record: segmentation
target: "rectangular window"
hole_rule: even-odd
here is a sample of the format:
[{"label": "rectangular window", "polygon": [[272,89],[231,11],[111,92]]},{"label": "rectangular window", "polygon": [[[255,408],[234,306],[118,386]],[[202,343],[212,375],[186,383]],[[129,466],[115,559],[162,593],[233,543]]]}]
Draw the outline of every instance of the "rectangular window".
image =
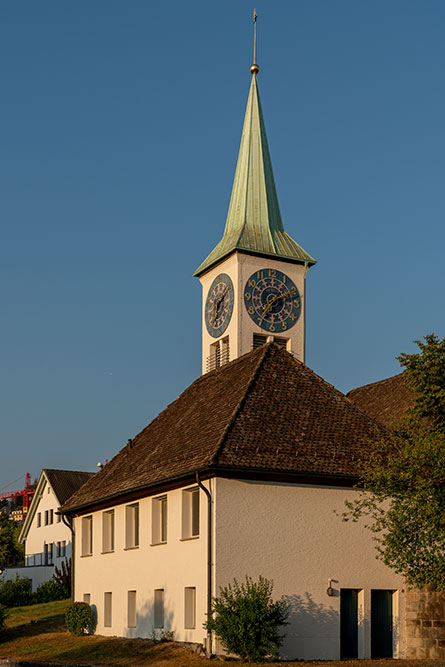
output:
[{"label": "rectangular window", "polygon": [[44,525],[48,525],[48,510],[45,510],[44,517]]},{"label": "rectangular window", "polygon": [[51,564],[52,564],[53,560],[53,543],[49,543],[47,546],[48,559],[48,563]]},{"label": "rectangular window", "polygon": [[53,510],[52,508],[49,512],[49,524],[53,524]]},{"label": "rectangular window", "polygon": [[199,536],[199,489],[197,486],[196,488],[184,490],[182,494],[182,538],[187,539]]},{"label": "rectangular window", "polygon": [[56,518],[58,524],[59,523],[61,522],[61,514],[59,513],[56,514],[57,520]]},{"label": "rectangular window", "polygon": [[127,626],[130,628],[136,628],[136,591],[128,591],[127,619]]},{"label": "rectangular window", "polygon": [[83,596],[83,602],[89,604],[90,604],[91,596],[91,594],[89,593],[84,593]]},{"label": "rectangular window", "polygon": [[40,511],[37,515],[37,527],[41,527],[41,513]]},{"label": "rectangular window", "polygon": [[93,551],[93,537],[92,530],[93,518],[91,515],[82,518],[82,532],[81,551],[81,555],[84,556],[92,555]]},{"label": "rectangular window", "polygon": [[164,628],[164,589],[156,589],[154,592],[154,628]]},{"label": "rectangular window", "polygon": [[126,537],[125,548],[136,548],[139,544],[139,503],[134,504],[126,506]]},{"label": "rectangular window", "polygon": [[59,540],[56,544],[56,557],[59,558],[61,557],[61,543]]},{"label": "rectangular window", "polygon": [[61,557],[65,557],[66,555],[66,541],[62,541],[61,544]]},{"label": "rectangular window", "polygon": [[109,511],[103,512],[102,517],[102,551],[105,553],[114,551],[114,509]]},{"label": "rectangular window", "polygon": [[184,610],[184,627],[187,629],[194,629],[196,626],[196,587],[185,587]]},{"label": "rectangular window", "polygon": [[154,544],[167,543],[167,496],[166,495],[152,499],[152,543]]},{"label": "rectangular window", "polygon": [[104,592],[104,627],[112,627],[112,592]]}]

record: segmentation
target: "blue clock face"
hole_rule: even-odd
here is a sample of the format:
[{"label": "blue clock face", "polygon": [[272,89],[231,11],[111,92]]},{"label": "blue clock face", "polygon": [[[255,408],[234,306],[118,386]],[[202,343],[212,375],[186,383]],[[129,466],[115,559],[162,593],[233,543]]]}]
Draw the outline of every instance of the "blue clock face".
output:
[{"label": "blue clock face", "polygon": [[284,273],[276,269],[264,268],[252,274],[246,284],[244,291],[244,302],[248,313],[253,321],[264,330],[273,333],[282,333],[294,326],[301,314],[301,298],[295,283]]},{"label": "blue clock face", "polygon": [[205,321],[208,333],[215,338],[220,337],[226,330],[232,316],[234,301],[234,291],[231,279],[227,274],[222,273],[217,276],[212,283],[208,293],[205,305]]}]

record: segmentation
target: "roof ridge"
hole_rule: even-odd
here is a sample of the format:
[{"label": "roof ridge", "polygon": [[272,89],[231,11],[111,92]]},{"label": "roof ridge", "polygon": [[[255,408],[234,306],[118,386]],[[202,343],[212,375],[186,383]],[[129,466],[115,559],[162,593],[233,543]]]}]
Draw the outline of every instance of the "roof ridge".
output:
[{"label": "roof ridge", "polygon": [[85,474],[95,474],[95,471],[75,470],[66,469],[48,468],[43,468],[42,470],[46,472],[52,471],[55,472],[66,472],[73,473],[73,472]]},{"label": "roof ridge", "polygon": [[406,371],[401,371],[401,372],[393,375],[386,378],[369,383],[355,387],[349,390],[346,395],[348,397],[350,393],[359,390],[377,385],[379,385],[404,375]]},{"label": "roof ridge", "polygon": [[245,391],[234,410],[232,415],[217,445],[215,453],[212,457],[210,464],[215,464],[220,455],[225,442],[244,403],[249,393],[251,387],[258,374],[261,367],[264,362],[269,351],[274,343],[267,343],[264,347],[264,351],[259,356],[259,360],[246,387]]}]

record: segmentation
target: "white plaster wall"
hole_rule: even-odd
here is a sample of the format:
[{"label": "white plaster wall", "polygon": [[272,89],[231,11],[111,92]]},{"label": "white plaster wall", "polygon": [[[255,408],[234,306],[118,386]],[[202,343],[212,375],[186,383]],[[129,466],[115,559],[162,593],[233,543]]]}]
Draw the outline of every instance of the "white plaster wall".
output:
[{"label": "white plaster wall", "polygon": [[[290,339],[288,350],[293,352],[299,360],[304,360],[305,313],[306,309],[305,290],[305,275],[307,270],[303,265],[277,260],[267,257],[261,257],[235,252],[209,271],[200,277],[203,290],[202,313],[202,372],[206,373],[206,361],[210,354],[210,345],[218,340],[209,335],[205,322],[205,304],[208,292],[212,282],[219,273],[227,273],[232,280],[234,288],[234,307],[232,317],[228,327],[220,339],[229,336],[230,358],[232,360],[252,350],[253,342],[253,333],[285,337]],[[254,272],[267,267],[277,269],[286,273],[295,283],[300,294],[302,305],[301,315],[295,325],[284,332],[277,332],[273,334],[260,328],[250,317],[246,310],[244,303],[244,288],[247,281]]]},{"label": "white plaster wall", "polygon": [[[217,479],[215,511],[216,533],[215,553],[216,571],[215,591],[236,578],[241,581],[246,575],[256,578],[261,575],[274,581],[274,597],[287,596],[292,606],[289,626],[285,627],[286,636],[281,655],[288,659],[340,659],[339,588],[355,588],[363,591],[359,596],[359,614],[362,618],[359,628],[359,658],[370,658],[370,589],[388,589],[397,591],[393,596],[394,619],[397,633],[401,632],[404,605],[403,580],[375,558],[376,553],[371,534],[361,525],[342,521],[333,510],[343,511],[345,499],[354,497],[355,491],[336,488]],[[403,639],[399,634],[395,642],[395,657],[402,656],[404,648]],[[332,579],[336,596],[327,597],[328,579]]]},{"label": "white plaster wall", "polygon": [[34,591],[43,583],[51,579],[54,573],[54,565],[49,566],[29,567],[23,567],[9,568],[2,573],[1,578],[2,581],[15,580],[17,575],[21,578],[27,578],[31,580],[31,590]]},{"label": "white plaster wall", "polygon": [[[76,546],[75,569],[75,599],[82,602],[84,594],[90,594],[90,603],[96,607],[97,621],[96,632],[101,635],[135,637],[151,637],[154,621],[153,601],[155,589],[165,589],[165,630],[173,629],[175,639],[179,641],[202,642],[206,634],[202,627],[205,618],[206,606],[207,545],[206,538],[207,516],[207,503],[205,493],[200,491],[200,537],[182,541],[182,489],[167,492],[168,504],[167,543],[151,546],[152,532],[152,503],[149,497],[139,500],[139,548],[125,550],[125,504],[115,505],[115,539],[114,552],[102,554],[102,511],[93,512],[93,556],[81,556],[81,516],[75,519]],[[196,587],[196,629],[184,629],[184,587]],[[137,628],[127,628],[127,592],[136,589],[136,604]],[[104,627],[104,592],[112,592],[112,627]]]}]

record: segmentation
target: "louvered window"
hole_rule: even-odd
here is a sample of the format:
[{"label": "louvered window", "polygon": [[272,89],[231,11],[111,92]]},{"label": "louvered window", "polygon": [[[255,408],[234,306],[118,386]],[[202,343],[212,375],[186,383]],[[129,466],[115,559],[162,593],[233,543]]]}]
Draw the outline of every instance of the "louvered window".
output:
[{"label": "louvered window", "polygon": [[266,335],[254,333],[253,336],[253,349],[257,349],[259,347],[263,345],[268,341],[268,337]]}]

